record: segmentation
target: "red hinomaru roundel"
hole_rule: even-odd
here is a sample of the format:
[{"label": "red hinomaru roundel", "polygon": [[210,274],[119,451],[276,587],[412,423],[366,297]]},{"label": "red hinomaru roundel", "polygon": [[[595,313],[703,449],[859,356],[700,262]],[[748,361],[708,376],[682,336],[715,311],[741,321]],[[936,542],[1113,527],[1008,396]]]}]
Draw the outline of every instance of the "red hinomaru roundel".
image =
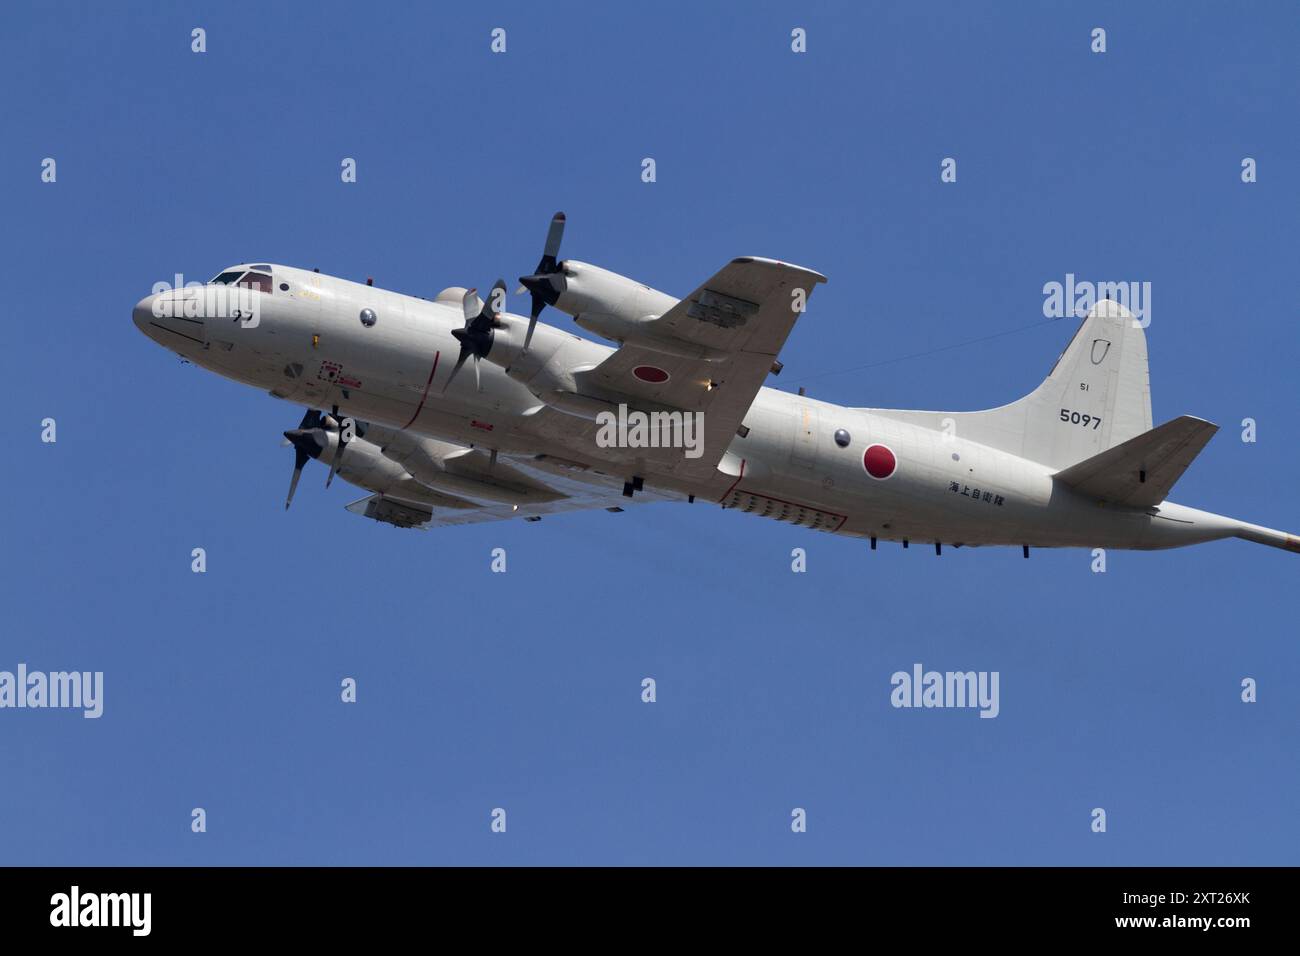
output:
[{"label": "red hinomaru roundel", "polygon": [[647,365],[642,365],[634,368],[632,374],[639,380],[652,384],[659,384],[667,381],[670,377],[668,372],[658,367]]},{"label": "red hinomaru roundel", "polygon": [[890,448],[881,444],[871,444],[865,451],[863,457],[863,464],[866,471],[870,476],[876,479],[885,479],[889,477],[895,472],[897,465],[897,458]]}]

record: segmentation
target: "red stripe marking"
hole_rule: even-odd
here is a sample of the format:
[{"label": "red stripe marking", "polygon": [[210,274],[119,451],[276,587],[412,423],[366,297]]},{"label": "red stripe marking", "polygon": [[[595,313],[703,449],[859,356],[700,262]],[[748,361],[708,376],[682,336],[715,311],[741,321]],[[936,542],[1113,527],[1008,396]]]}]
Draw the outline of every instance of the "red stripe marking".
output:
[{"label": "red stripe marking", "polygon": [[719,504],[732,494],[732,492],[743,478],[746,461],[746,459],[742,459],[739,474],[735,481],[727,490],[719,500]]},{"label": "red stripe marking", "polygon": [[414,413],[411,418],[406,424],[402,426],[402,430],[409,428],[414,422],[422,410],[424,406],[430,387],[436,373],[440,355],[440,351],[436,351],[434,359],[430,373],[422,394],[421,399]]}]

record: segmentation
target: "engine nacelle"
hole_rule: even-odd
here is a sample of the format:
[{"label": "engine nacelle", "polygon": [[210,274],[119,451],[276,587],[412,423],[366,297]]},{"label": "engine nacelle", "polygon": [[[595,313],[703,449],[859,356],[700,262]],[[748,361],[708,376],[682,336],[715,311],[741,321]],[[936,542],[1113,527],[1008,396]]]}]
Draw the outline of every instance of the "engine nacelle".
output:
[{"label": "engine nacelle", "polygon": [[[485,453],[463,446],[424,437],[412,436],[400,430],[371,426],[366,437],[377,443],[383,458],[399,466],[418,483],[437,492],[517,505],[554,501],[563,498],[562,494],[518,471],[505,462],[493,462],[487,468],[482,467]],[[344,463],[348,461],[350,451],[345,454]]]},{"label": "engine nacelle", "polygon": [[654,328],[656,320],[678,304],[678,299],[622,276],[586,263],[568,260],[562,264],[565,287],[556,300],[555,307],[574,316],[577,324],[603,338],[620,344],[635,343],[671,356],[709,361],[722,361],[731,357],[730,353],[688,342]]},{"label": "engine nacelle", "polygon": [[556,300],[555,307],[573,316],[580,326],[609,340],[621,342],[636,337],[636,329],[644,322],[658,317],[675,305],[678,299],[636,281],[593,265],[575,260],[566,260],[562,265],[565,287]]},{"label": "engine nacelle", "polygon": [[[581,394],[576,374],[593,368],[605,355],[599,346],[572,334],[544,325],[538,327],[530,349],[524,350],[522,346],[528,320],[503,314],[494,333],[493,345],[485,359],[503,368],[508,376],[524,385],[544,405],[583,419],[594,420],[602,413],[618,413],[618,403],[604,398]],[[645,410],[674,410],[644,402]]]}]

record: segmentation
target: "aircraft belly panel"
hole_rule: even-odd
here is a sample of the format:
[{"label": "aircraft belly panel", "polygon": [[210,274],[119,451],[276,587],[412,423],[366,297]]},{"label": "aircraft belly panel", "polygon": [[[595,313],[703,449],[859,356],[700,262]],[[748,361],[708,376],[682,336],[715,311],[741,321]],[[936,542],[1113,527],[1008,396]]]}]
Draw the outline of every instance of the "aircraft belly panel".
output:
[{"label": "aircraft belly panel", "polygon": [[838,531],[848,519],[846,515],[823,510],[813,506],[734,488],[721,502],[723,508],[737,509],[745,513],[754,514],[814,530],[833,532]]}]

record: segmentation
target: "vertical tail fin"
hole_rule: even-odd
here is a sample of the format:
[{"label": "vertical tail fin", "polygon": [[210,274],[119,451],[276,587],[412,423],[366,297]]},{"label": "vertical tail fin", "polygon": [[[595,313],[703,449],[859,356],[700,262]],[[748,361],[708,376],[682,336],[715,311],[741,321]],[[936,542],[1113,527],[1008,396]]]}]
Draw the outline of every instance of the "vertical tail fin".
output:
[{"label": "vertical tail fin", "polygon": [[1102,300],[1093,307],[1047,377],[1033,392],[1016,402],[993,409],[974,412],[931,412],[878,410],[880,414],[940,430],[954,427],[956,435],[1062,470],[1152,429],[1147,350],[1143,327],[1126,307],[1112,300]]}]

